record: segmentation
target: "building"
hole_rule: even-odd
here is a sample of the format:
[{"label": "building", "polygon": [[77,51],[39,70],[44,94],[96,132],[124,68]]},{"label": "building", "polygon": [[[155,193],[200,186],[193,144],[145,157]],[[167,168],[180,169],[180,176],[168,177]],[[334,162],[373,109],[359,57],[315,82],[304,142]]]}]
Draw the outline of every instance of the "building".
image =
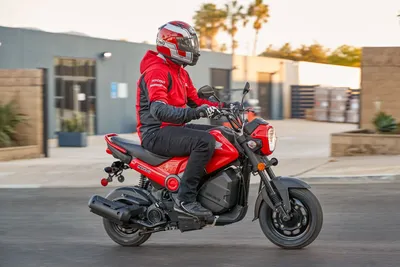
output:
[{"label": "building", "polygon": [[[365,129],[375,130],[375,126],[373,124],[373,119],[380,110],[392,116],[396,121],[400,123],[400,108],[399,104],[400,92],[400,47],[365,47],[362,52],[363,56],[361,67],[362,69],[362,90],[360,120],[360,128]],[[394,138],[393,142],[397,142]]]},{"label": "building", "polygon": [[[45,100],[47,107],[48,134],[49,138],[55,138],[60,128],[62,118],[66,118],[71,115],[73,110],[81,112],[86,119],[86,129],[89,134],[103,134],[111,132],[125,133],[134,132],[136,127],[136,83],[140,75],[139,70],[139,63],[145,52],[149,49],[155,49],[153,45],[95,38],[73,34],[52,33],[31,29],[0,27],[0,69],[29,69],[42,68],[47,69],[48,96]],[[250,94],[251,98],[258,99],[261,110],[261,116],[267,119],[282,119],[290,117],[291,85],[298,85],[302,75],[301,66],[296,62],[285,60],[261,57],[251,57],[203,51],[196,67],[187,67],[194,84],[197,88],[207,84],[214,86],[222,96],[229,96],[231,100],[239,100],[242,89],[246,81],[250,82],[252,90]],[[319,84],[324,81],[320,79],[315,83],[308,79],[306,83]],[[335,79],[342,79],[339,73]],[[304,71],[310,75],[310,71]]]}]

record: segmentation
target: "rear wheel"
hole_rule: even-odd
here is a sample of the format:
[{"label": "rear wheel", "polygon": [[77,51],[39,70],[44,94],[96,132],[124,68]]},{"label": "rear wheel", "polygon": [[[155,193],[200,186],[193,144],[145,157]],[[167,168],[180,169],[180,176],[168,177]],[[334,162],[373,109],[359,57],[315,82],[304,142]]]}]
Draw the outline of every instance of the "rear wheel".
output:
[{"label": "rear wheel", "polygon": [[[103,219],[103,225],[106,232],[109,237],[116,243],[122,246],[131,246],[129,247],[139,246],[145,242],[150,238],[151,234],[139,235],[141,230],[135,228],[123,226],[117,224],[104,218]],[[115,201],[115,198],[119,196],[121,192],[115,195],[111,193],[105,197],[109,200]]]},{"label": "rear wheel", "polygon": [[151,234],[149,234],[139,235],[140,231],[140,230],[133,228],[126,227],[118,225],[108,220],[103,218],[103,222],[104,228],[106,232],[111,239],[118,244],[122,246],[139,246],[145,242],[150,238]]},{"label": "rear wheel", "polygon": [[312,192],[307,189],[289,189],[289,195],[291,203],[292,213],[291,220],[285,222],[280,214],[270,208],[267,203],[263,202],[261,206],[259,217],[259,222],[263,232],[268,239],[277,246],[287,249],[301,249],[311,244],[318,236],[321,230],[323,222],[323,213],[319,202]]}]

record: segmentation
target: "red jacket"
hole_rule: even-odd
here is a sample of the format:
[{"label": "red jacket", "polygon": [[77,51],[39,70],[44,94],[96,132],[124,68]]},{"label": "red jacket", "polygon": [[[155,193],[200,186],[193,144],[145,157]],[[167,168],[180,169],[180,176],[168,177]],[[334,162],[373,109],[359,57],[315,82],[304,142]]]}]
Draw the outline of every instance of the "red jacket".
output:
[{"label": "red jacket", "polygon": [[199,98],[189,75],[185,69],[160,55],[156,52],[149,50],[143,58],[140,64],[140,70],[141,76],[137,83],[137,98],[136,102],[137,118],[137,131],[141,140],[154,133],[159,129],[168,125],[173,125],[180,126],[194,119],[198,119],[194,107],[206,104],[213,106],[218,106],[218,103]]}]

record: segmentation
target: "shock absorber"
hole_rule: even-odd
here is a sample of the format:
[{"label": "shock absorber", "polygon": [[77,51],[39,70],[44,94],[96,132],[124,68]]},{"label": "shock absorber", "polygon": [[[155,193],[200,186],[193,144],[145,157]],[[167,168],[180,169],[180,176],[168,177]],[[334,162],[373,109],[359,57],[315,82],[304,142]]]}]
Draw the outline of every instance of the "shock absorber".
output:
[{"label": "shock absorber", "polygon": [[146,177],[142,174],[141,173],[138,186],[142,188],[145,188],[146,184]]}]

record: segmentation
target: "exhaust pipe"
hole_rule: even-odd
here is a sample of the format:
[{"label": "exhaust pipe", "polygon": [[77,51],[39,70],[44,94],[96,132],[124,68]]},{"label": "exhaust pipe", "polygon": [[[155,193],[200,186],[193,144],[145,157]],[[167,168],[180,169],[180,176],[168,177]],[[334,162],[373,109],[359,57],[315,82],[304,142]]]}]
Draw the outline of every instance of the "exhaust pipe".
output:
[{"label": "exhaust pipe", "polygon": [[117,224],[131,223],[131,218],[134,218],[145,211],[145,208],[135,204],[130,205],[124,204],[120,202],[114,202],[100,196],[95,195],[90,198],[88,205],[91,212],[111,221]]}]

